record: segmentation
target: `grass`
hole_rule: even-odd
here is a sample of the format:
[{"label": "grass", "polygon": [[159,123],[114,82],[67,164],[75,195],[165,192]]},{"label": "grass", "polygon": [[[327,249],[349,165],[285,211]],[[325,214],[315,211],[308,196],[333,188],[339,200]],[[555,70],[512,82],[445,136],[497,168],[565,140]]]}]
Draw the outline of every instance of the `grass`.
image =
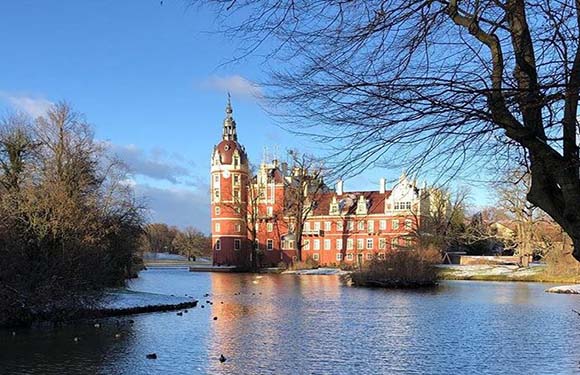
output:
[{"label": "grass", "polygon": [[530,270],[536,269],[536,272],[521,272],[527,269],[522,269],[519,273],[516,271],[508,273],[496,274],[476,273],[466,273],[458,267],[456,268],[439,268],[439,277],[443,280],[463,280],[486,281],[499,281],[522,282],[536,282],[559,283],[567,283],[571,284],[576,283],[580,283],[580,275],[556,275],[547,271],[546,267],[535,267]]}]

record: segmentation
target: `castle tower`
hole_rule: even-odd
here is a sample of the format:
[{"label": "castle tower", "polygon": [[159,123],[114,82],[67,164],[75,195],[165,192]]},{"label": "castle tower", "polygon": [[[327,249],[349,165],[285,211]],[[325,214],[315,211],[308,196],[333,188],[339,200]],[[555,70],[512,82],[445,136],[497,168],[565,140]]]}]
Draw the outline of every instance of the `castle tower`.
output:
[{"label": "castle tower", "polygon": [[213,259],[214,265],[233,265],[242,267],[249,266],[251,252],[247,234],[246,223],[247,200],[249,176],[249,162],[244,148],[237,140],[237,134],[236,123],[232,115],[233,111],[229,94],[223,123],[222,140],[214,148],[211,160],[211,208]]}]

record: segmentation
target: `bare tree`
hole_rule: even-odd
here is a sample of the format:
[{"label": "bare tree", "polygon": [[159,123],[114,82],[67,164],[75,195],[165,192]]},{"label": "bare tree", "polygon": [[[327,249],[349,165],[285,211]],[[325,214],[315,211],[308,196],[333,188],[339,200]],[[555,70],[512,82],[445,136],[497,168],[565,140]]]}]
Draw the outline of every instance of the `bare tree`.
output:
[{"label": "bare tree", "polygon": [[289,176],[286,176],[285,183],[285,205],[284,216],[288,221],[287,225],[290,233],[294,233],[296,252],[298,261],[302,261],[302,257],[304,225],[317,206],[320,195],[327,190],[323,180],[323,170],[321,161],[311,155],[300,153],[294,150],[289,150],[288,153],[290,163]]},{"label": "bare tree", "polygon": [[386,161],[386,155],[397,161],[413,162],[415,166],[433,165],[452,171],[494,161],[510,166],[520,163],[529,166],[532,177],[528,200],[548,213],[572,237],[575,258],[580,260],[580,191],[577,112],[580,82],[580,2],[576,0],[418,0],[402,1],[386,0],[336,1],[308,0],[297,2],[234,0],[198,0],[193,3],[212,3],[221,10],[227,32],[245,42],[240,57],[258,53],[266,57],[272,78],[269,85],[270,108],[282,109],[290,127],[299,122],[305,126],[295,131],[317,135],[320,140],[334,142],[337,156],[350,162],[340,164],[348,171],[359,170],[378,161]]}]

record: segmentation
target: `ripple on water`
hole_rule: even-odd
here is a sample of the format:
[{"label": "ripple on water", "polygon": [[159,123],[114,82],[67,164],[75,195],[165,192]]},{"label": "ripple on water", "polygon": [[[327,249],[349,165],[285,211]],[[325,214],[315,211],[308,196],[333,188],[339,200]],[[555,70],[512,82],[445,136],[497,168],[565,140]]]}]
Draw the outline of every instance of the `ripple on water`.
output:
[{"label": "ripple on water", "polygon": [[[370,374],[386,373],[425,374],[528,374],[574,373],[579,371],[580,349],[571,344],[580,340],[580,320],[570,310],[580,308],[580,297],[543,293],[547,285],[527,283],[446,282],[437,289],[426,291],[409,291],[354,288],[342,286],[337,276],[265,275],[259,279],[254,275],[193,273],[177,270],[149,270],[141,273],[141,277],[130,284],[134,290],[179,295],[188,295],[203,301],[210,300],[204,309],[194,308],[182,316],[171,313],[146,314],[134,317],[135,323],[129,325],[128,318],[103,321],[99,330],[85,321],[56,329],[20,331],[15,337],[0,331],[0,374],[63,374],[67,373],[138,374],[171,374],[194,373],[230,374]],[[158,360],[145,359],[145,354],[158,353]],[[220,353],[228,359],[223,364],[219,360]]]}]

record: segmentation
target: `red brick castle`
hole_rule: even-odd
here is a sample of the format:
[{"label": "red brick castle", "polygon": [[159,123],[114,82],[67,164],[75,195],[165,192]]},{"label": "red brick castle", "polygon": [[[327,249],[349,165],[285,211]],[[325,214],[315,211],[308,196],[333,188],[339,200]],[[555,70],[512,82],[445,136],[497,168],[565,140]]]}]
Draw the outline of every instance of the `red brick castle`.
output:
[{"label": "red brick castle", "polygon": [[[285,164],[274,160],[268,163],[262,162],[255,174],[251,173],[248,158],[244,148],[238,141],[236,124],[229,97],[223,127],[222,139],[214,148],[211,160],[211,224],[213,251],[213,264],[218,265],[232,265],[244,268],[252,266],[252,256],[259,266],[273,266],[282,262],[289,264],[296,260],[296,239],[292,230],[292,220],[285,216],[286,189],[292,173]],[[430,213],[431,199],[424,186],[420,189],[415,182],[403,174],[391,190],[387,189],[385,179],[381,179],[378,191],[345,191],[342,180],[337,182],[335,189],[326,189],[316,196],[315,207],[304,224],[302,236],[303,240],[302,260],[310,258],[322,265],[361,264],[395,249],[411,245],[413,231],[421,224],[422,218]]]}]

